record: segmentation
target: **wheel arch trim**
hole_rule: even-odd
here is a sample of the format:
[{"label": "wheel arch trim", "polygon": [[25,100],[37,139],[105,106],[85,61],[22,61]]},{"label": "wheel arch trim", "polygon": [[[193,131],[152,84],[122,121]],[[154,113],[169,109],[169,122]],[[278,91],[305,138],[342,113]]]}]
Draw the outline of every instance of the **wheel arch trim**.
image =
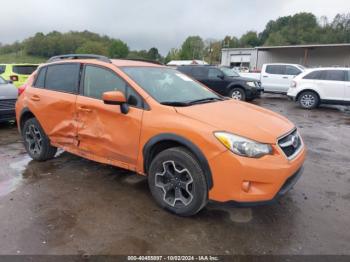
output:
[{"label": "wheel arch trim", "polygon": [[151,162],[152,158],[152,149],[154,149],[157,144],[168,141],[171,142],[175,142],[185,147],[192,152],[199,162],[200,166],[203,168],[203,172],[205,176],[207,183],[208,189],[211,189],[213,186],[212,176],[209,164],[206,158],[202,152],[199,147],[189,140],[181,136],[175,134],[169,133],[163,133],[155,136],[148,140],[148,142],[144,145],[143,150],[143,165],[145,173],[148,173],[148,168]]}]

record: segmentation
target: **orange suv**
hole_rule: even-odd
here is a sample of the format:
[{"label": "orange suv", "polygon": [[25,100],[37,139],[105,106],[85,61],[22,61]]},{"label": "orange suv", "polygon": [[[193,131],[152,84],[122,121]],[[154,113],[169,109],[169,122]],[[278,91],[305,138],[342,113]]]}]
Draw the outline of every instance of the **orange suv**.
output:
[{"label": "orange suv", "polygon": [[65,55],[52,58],[47,63],[40,66],[28,80],[25,91],[21,94],[16,105],[16,116],[27,152],[34,160],[43,161],[53,158],[58,148],[91,160],[124,168],[148,177],[149,188],[156,202],[162,207],[178,215],[187,216],[195,214],[205,206],[208,200],[223,202],[233,201],[240,204],[249,205],[270,202],[284,194],[295,184],[302,172],[302,167],[305,157],[305,146],[294,124],[280,115],[260,107],[220,96],[198,82],[176,70],[158,64],[140,61],[122,60],[110,60],[106,57],[89,55]]}]

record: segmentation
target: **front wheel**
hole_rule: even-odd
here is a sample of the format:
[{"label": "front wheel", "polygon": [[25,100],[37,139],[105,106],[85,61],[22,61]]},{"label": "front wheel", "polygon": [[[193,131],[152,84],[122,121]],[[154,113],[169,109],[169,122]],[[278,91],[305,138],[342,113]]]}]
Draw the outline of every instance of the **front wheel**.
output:
[{"label": "front wheel", "polygon": [[314,92],[310,91],[305,91],[300,94],[298,98],[298,102],[301,107],[305,109],[312,109],[316,108],[319,104],[319,99],[318,95]]},{"label": "front wheel", "polygon": [[190,152],[184,148],[179,147],[164,150],[154,158],[149,168],[148,181],[151,193],[157,203],[163,208],[171,212],[181,216],[190,216],[197,213],[206,205],[208,197],[208,192],[206,180],[203,172],[198,162]]},{"label": "front wheel", "polygon": [[56,153],[57,149],[56,147],[51,146],[49,139],[40,125],[38,121],[34,118],[29,118],[24,124],[22,132],[23,139],[25,147],[27,152],[33,160],[44,161],[53,158]]},{"label": "front wheel", "polygon": [[230,91],[229,96],[233,99],[242,101],[246,101],[246,96],[245,91],[241,88],[234,88]]}]

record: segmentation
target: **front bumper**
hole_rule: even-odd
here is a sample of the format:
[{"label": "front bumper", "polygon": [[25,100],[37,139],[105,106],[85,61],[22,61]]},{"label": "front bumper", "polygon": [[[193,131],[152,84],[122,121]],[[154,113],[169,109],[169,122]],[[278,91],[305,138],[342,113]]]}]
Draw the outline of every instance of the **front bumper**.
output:
[{"label": "front bumper", "polygon": [[[240,205],[250,205],[265,204],[274,201],[289,191],[301,176],[302,172],[302,168],[306,154],[306,150],[304,146],[298,155],[291,160],[287,159],[282,150],[274,146],[274,154],[265,156],[258,159],[241,157],[233,154],[231,151],[226,151],[208,162],[211,168],[213,179],[213,186],[209,193],[209,199],[218,202],[231,202],[240,203]],[[249,189],[245,188],[246,183],[250,184]]]},{"label": "front bumper", "polygon": [[15,110],[16,109],[10,109],[8,110],[0,110],[0,122],[5,122],[9,121],[14,120],[16,119]]}]

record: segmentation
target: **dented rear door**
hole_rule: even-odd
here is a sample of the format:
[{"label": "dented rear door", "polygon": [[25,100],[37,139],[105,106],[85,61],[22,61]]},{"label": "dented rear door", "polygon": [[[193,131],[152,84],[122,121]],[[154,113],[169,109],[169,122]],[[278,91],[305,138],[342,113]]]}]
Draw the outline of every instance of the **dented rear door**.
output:
[{"label": "dented rear door", "polygon": [[77,129],[75,105],[78,91],[80,68],[80,64],[76,63],[64,63],[51,65],[41,68],[33,87],[26,90],[28,101],[28,106],[33,113],[38,119],[45,132],[49,137],[52,143],[65,147],[74,147],[77,145],[76,132]]}]

